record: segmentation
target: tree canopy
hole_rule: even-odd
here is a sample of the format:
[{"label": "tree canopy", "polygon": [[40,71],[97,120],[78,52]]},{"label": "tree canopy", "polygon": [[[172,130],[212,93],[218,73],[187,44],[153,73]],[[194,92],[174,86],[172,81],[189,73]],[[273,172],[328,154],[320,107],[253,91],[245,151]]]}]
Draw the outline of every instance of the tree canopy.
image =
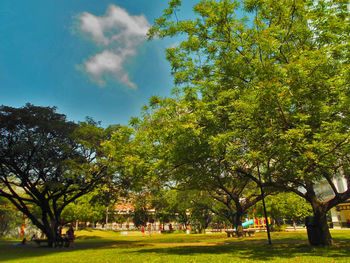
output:
[{"label": "tree canopy", "polygon": [[[321,244],[332,244],[326,220],[326,214],[329,209],[350,197],[350,189],[339,192],[332,180],[339,175],[345,176],[349,184],[349,49],[349,11],[347,1],[318,1],[286,0],[278,2],[270,0],[220,1],[200,1],[193,7],[196,17],[188,20],[179,20],[176,14],[180,9],[181,1],[173,0],[160,18],[156,20],[149,34],[150,38],[157,37],[161,38],[179,36],[183,39],[180,44],[167,49],[167,58],[171,63],[175,84],[179,87],[174,90],[187,104],[183,115],[192,116],[201,116],[191,123],[194,132],[208,130],[209,145],[223,153],[223,161],[230,169],[257,182],[258,175],[262,176],[265,185],[273,185],[296,193],[307,200],[312,206]],[[315,192],[315,183],[323,180],[327,181],[334,192],[333,198],[326,200],[319,199]]]},{"label": "tree canopy", "polygon": [[[15,108],[4,106],[0,106],[0,182],[1,186],[0,195],[10,200],[16,208],[30,218],[33,223],[46,234],[52,246],[56,238],[56,229],[61,223],[61,213],[67,205],[83,195],[93,190],[96,185],[100,183],[107,173],[107,165],[102,161],[98,161],[101,156],[99,151],[101,140],[105,138],[103,129],[86,123],[79,125],[66,120],[66,116],[55,112],[55,108],[35,106],[28,104],[21,108]],[[40,208],[40,216],[33,215],[34,208]]]}]

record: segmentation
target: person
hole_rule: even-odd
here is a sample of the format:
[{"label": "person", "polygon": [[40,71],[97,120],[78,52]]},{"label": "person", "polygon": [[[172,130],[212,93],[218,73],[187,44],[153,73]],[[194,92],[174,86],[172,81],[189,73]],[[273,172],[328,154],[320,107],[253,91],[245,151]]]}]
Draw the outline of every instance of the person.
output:
[{"label": "person", "polygon": [[145,232],[145,226],[143,225],[141,230],[144,236]]},{"label": "person", "polygon": [[296,223],[297,222],[293,221],[293,225],[295,232],[296,230]]},{"label": "person", "polygon": [[73,227],[71,225],[66,233],[65,239],[66,243],[65,242],[65,247],[69,247],[72,243],[73,244],[75,238],[74,233]]},{"label": "person", "polygon": [[21,237],[23,237],[25,233],[25,225],[24,222],[21,226],[20,238]]},{"label": "person", "polygon": [[191,225],[189,224],[186,230],[186,234],[190,234],[191,232]]},{"label": "person", "polygon": [[62,235],[62,226],[58,226],[57,229],[57,231],[56,232],[58,237],[61,237]]},{"label": "person", "polygon": [[150,237],[152,234],[152,226],[150,223],[148,226],[148,230]]},{"label": "person", "polygon": [[56,230],[56,234],[55,247],[62,247],[64,244],[64,238],[62,236],[62,227],[63,226],[59,225]]},{"label": "person", "polygon": [[27,240],[26,240],[25,236],[21,242],[17,242],[13,244],[14,246],[25,245],[26,245]]}]

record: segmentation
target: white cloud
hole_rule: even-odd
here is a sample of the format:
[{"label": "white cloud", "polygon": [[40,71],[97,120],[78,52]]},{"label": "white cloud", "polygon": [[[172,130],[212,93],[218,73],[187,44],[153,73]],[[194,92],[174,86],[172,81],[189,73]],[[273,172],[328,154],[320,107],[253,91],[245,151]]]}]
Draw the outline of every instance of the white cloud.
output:
[{"label": "white cloud", "polygon": [[100,85],[104,85],[105,83],[102,78],[103,74],[111,74],[120,82],[135,89],[136,89],[136,85],[130,81],[129,75],[123,68],[123,63],[125,59],[125,55],[121,54],[116,54],[113,52],[108,50],[104,50],[103,52],[92,57],[91,57],[89,61],[85,62],[85,68],[86,72],[90,74],[94,80],[96,80]]},{"label": "white cloud", "polygon": [[81,24],[80,28],[83,32],[88,33],[90,33],[94,40],[99,43],[104,43],[102,44],[108,45],[109,41],[108,38],[106,38],[104,34],[104,30],[100,22],[98,17],[89,13],[85,12],[80,16]]},{"label": "white cloud", "polygon": [[106,74],[111,74],[115,79],[124,84],[136,89],[136,85],[130,81],[129,74],[124,68],[124,64],[127,58],[136,55],[138,47],[144,39],[150,27],[149,23],[144,15],[136,16],[132,16],[125,10],[115,5],[110,5],[105,15],[101,16],[96,16],[87,12],[82,13],[79,17],[79,22],[80,30],[89,36],[101,49],[101,53],[91,56],[88,60],[84,62],[83,69],[96,81],[101,85],[105,84],[102,78]]}]

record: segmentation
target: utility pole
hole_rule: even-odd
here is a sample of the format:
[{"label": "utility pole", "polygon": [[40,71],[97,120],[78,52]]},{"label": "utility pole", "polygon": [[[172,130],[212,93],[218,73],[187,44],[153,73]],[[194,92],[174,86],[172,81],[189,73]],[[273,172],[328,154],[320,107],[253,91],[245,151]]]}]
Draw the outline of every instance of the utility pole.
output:
[{"label": "utility pole", "polygon": [[264,193],[261,180],[261,176],[259,168],[259,166],[258,164],[258,168],[259,184],[261,192],[263,207],[265,219],[266,224],[266,228],[267,232],[268,240],[269,245],[272,245],[271,237],[270,233],[270,229],[268,221],[267,213],[266,208],[264,197]]},{"label": "utility pole", "polygon": [[108,215],[109,209],[107,205],[106,210],[106,226],[107,228],[108,220]]}]

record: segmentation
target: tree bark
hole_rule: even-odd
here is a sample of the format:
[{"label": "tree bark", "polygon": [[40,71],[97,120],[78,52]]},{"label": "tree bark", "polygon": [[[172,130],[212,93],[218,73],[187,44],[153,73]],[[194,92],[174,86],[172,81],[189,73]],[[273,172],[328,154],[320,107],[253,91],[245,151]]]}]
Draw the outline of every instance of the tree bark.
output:
[{"label": "tree bark", "polygon": [[53,247],[55,246],[56,236],[56,232],[54,228],[54,226],[50,225],[48,225],[45,230],[45,233],[48,240],[48,245],[49,247]]},{"label": "tree bark", "polygon": [[327,222],[327,211],[324,206],[317,202],[311,202],[312,206],[314,215],[311,221],[307,226],[308,239],[310,244],[314,246],[322,245],[323,246],[329,246],[333,244],[333,242],[329,229]]},{"label": "tree bark", "polygon": [[242,237],[244,233],[242,225],[242,214],[238,212],[235,215],[235,224],[237,237]]}]

